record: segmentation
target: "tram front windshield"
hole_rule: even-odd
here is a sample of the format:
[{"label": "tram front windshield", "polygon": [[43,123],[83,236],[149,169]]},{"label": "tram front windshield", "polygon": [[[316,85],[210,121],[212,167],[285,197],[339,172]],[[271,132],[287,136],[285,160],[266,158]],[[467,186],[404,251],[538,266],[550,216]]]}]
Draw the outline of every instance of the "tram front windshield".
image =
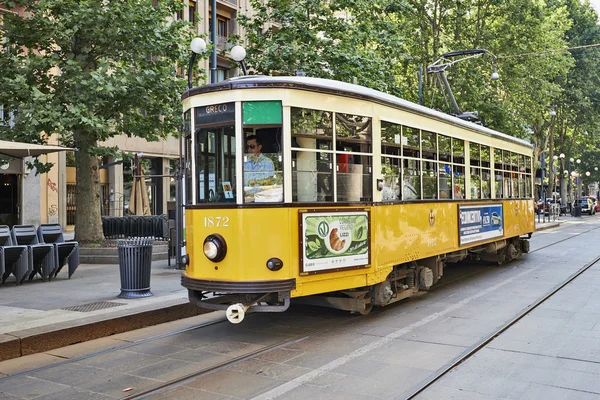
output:
[{"label": "tram front windshield", "polygon": [[[243,195],[243,203],[264,203],[283,202],[283,176],[281,102],[243,102],[243,135],[236,137],[234,103],[195,108],[195,122],[196,202],[201,203],[235,203],[237,196],[236,186],[242,179]],[[242,171],[236,171],[236,158],[242,156]]]}]

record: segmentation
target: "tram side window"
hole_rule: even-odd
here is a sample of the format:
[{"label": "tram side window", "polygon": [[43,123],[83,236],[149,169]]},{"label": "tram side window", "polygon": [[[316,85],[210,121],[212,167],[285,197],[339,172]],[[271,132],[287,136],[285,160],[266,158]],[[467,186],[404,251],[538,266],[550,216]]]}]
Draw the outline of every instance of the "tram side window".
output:
[{"label": "tram side window", "polygon": [[453,137],[452,142],[453,163],[456,164],[464,165],[465,163],[464,145],[464,141],[459,139],[454,139]]},{"label": "tram side window", "polygon": [[403,156],[406,157],[416,158],[420,158],[420,134],[419,129],[404,126],[403,129],[403,137],[402,141],[403,149]]},{"label": "tram side window", "polygon": [[495,174],[494,181],[494,188],[495,198],[499,199],[503,197],[503,175],[502,170],[503,172],[502,159],[502,150],[494,149],[493,153]]},{"label": "tram side window", "polygon": [[437,136],[434,132],[422,131],[422,135],[421,146],[423,162],[422,182],[423,188],[423,199],[437,199],[438,191],[437,185],[438,181],[437,152]]},{"label": "tram side window", "polygon": [[329,112],[302,108],[291,108],[292,159],[292,202],[310,202],[333,201],[333,148],[332,144],[333,134],[333,113]]},{"label": "tram side window", "polygon": [[381,175],[383,179],[382,201],[393,201],[400,200],[400,182],[402,163],[400,158],[401,154],[401,125],[383,121],[381,123],[382,152],[381,167]]},{"label": "tram side window", "polygon": [[438,191],[437,186],[437,163],[432,161],[427,160],[423,160],[422,185],[423,183],[423,199],[437,199],[437,195]]},{"label": "tram side window", "polygon": [[519,172],[518,161],[518,156],[516,153],[510,152],[511,166],[511,171],[512,169],[511,177],[512,189],[511,187],[512,198],[519,198],[519,175],[518,170]]},{"label": "tram side window", "polygon": [[244,202],[251,203],[283,202],[283,183],[281,127],[244,127],[244,131],[245,151],[243,159],[244,177]]},{"label": "tram side window", "polygon": [[520,154],[518,156],[519,178],[519,198],[523,198],[527,197],[525,186],[526,188],[525,167],[525,156]]},{"label": "tram side window", "polygon": [[527,198],[531,198],[532,196],[532,178],[531,161],[531,157],[527,156],[525,156],[525,173],[526,171],[525,179],[526,183],[525,184],[525,193]]},{"label": "tram side window", "polygon": [[490,147],[488,146],[481,145],[481,193],[483,199],[491,199],[491,180],[490,157]]},{"label": "tram side window", "polygon": [[454,178],[454,199],[465,199],[465,167],[460,165],[454,165],[453,168]]},{"label": "tram side window", "polygon": [[337,192],[337,201],[345,202],[372,201],[372,156],[371,152],[372,128],[372,120],[368,117],[339,113],[335,113],[336,158],[337,164],[336,170]]},{"label": "tram side window", "polygon": [[452,157],[451,138],[440,134],[438,136],[439,162],[438,172],[439,182],[439,199],[452,199],[452,167],[451,163]]},{"label": "tram side window", "polygon": [[481,164],[480,145],[476,143],[471,142],[469,146],[470,162],[470,183],[471,199],[482,199],[481,190],[481,170],[480,166]]},{"label": "tram side window", "polygon": [[512,174],[511,155],[509,151],[504,150],[502,151],[503,163],[503,188],[504,198],[511,198],[515,197],[513,191],[512,178]]},{"label": "tram side window", "polygon": [[421,199],[421,179],[420,160],[410,159],[405,158],[403,162],[404,167],[403,172],[402,200],[416,200]]}]

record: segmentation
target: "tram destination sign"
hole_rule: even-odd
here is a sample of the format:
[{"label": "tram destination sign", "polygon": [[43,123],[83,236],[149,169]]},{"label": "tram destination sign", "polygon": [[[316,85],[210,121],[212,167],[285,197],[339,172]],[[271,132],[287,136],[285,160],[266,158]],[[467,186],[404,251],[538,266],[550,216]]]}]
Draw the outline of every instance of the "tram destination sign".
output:
[{"label": "tram destination sign", "polygon": [[303,240],[301,242],[301,264],[302,272],[307,273],[327,272],[346,268],[361,267],[370,264],[370,252],[369,211],[363,211],[336,210],[323,212],[301,212],[301,232]]},{"label": "tram destination sign", "polygon": [[227,122],[235,120],[235,103],[232,102],[226,103],[203,106],[195,108],[195,125],[202,125],[220,123]]},{"label": "tram destination sign", "polygon": [[459,205],[458,221],[460,245],[463,245],[488,240],[493,238],[502,237],[504,233],[503,224],[504,226],[504,220],[502,204],[487,204],[485,205],[473,205],[471,206]]}]

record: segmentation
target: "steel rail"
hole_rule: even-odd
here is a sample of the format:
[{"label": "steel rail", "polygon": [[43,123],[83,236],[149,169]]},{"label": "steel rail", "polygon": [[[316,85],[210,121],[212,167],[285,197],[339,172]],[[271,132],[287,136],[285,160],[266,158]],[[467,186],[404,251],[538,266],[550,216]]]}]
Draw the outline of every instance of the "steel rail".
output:
[{"label": "steel rail", "polygon": [[600,256],[599,256],[573,274],[560,284],[556,286],[545,295],[527,308],[503,326],[464,352],[451,362],[442,368],[434,375],[422,382],[408,393],[396,398],[396,400],[403,399],[408,400],[413,399],[435,383],[453,369],[460,365],[486,346],[496,338],[534,310],[594,265],[600,261]]},{"label": "steel rail", "polygon": [[0,379],[0,384],[5,381],[14,378],[60,366],[76,362],[97,356],[114,352],[150,342],[190,331],[225,322],[228,322],[226,318],[222,318],[218,320],[207,322],[201,324],[186,328],[153,336],[117,346],[76,357],[67,359],[63,361],[21,372],[1,378]]},{"label": "steel rail", "polygon": [[249,359],[255,358],[261,355],[290,344],[298,342],[336,326],[345,324],[355,319],[355,317],[347,317],[333,324],[313,330],[309,332],[295,336],[261,348],[240,356],[234,358],[202,369],[171,380],[122,398],[122,400],[129,400],[145,398],[147,396],[159,393],[165,390],[179,385],[188,381],[223,369]]}]

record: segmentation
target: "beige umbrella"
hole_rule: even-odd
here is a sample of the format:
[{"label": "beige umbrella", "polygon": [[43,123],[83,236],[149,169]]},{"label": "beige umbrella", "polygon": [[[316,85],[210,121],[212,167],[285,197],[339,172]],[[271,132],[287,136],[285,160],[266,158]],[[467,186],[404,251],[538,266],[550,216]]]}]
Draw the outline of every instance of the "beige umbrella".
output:
[{"label": "beige umbrella", "polygon": [[135,215],[150,215],[149,201],[143,168],[136,154],[134,162],[134,169],[133,182],[130,197],[130,212]]}]

